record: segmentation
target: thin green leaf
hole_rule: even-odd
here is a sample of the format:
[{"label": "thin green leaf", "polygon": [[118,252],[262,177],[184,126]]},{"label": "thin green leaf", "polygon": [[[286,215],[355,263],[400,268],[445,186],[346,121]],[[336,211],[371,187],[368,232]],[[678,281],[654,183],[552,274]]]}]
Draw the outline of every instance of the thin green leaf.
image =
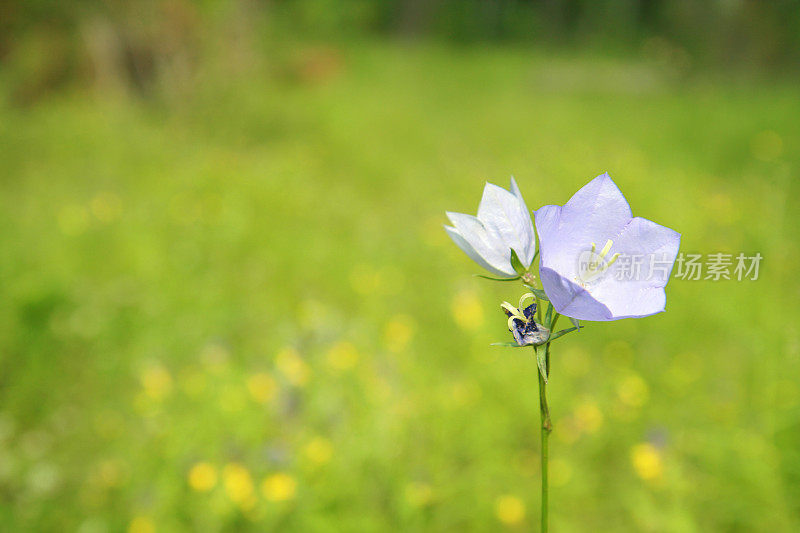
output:
[{"label": "thin green leaf", "polygon": [[507,282],[519,280],[522,276],[518,276],[511,278],[497,278],[484,275],[480,274],[475,274],[472,276],[494,281]]},{"label": "thin green leaf", "polygon": [[540,373],[543,379],[545,384],[547,384],[548,380],[547,374],[548,375],[546,363],[546,350],[535,346],[534,349],[537,361],[537,365]]},{"label": "thin green leaf", "polygon": [[551,334],[550,339],[549,337],[549,342],[551,342],[566,334],[576,330],[578,330],[583,326],[578,326],[580,327],[572,327],[558,331],[558,332]]},{"label": "thin green leaf", "polygon": [[512,266],[517,273],[521,276],[527,271],[523,265],[517,254],[515,250],[511,249],[511,256],[510,261]]},{"label": "thin green leaf", "polygon": [[549,301],[545,292],[541,289],[533,288],[534,287],[529,287],[530,291],[539,299],[545,301]]},{"label": "thin green leaf", "polygon": [[521,346],[515,342],[502,342],[498,343],[491,343],[491,346],[495,346],[508,347],[517,348],[522,347],[524,346]]},{"label": "thin green leaf", "polygon": [[551,331],[555,330],[555,328],[556,324],[561,316],[560,313],[556,312],[552,317],[552,319],[550,323],[549,321],[548,327]]},{"label": "thin green leaf", "polygon": [[553,307],[551,303],[548,303],[548,306],[545,317],[545,323],[549,329],[552,329],[551,326],[553,314]]}]

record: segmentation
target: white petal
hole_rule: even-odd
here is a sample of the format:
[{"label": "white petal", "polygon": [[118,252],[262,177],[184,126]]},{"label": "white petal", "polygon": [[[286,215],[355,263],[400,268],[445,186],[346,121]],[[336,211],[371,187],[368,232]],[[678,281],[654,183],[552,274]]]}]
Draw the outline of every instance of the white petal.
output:
[{"label": "white petal", "polygon": [[484,224],[477,218],[473,216],[459,213],[446,212],[449,218],[462,238],[470,245],[479,256],[496,270],[510,276],[516,275],[510,261],[510,249],[500,240],[488,232]]},{"label": "white petal", "polygon": [[490,235],[499,237],[508,248],[513,248],[525,266],[529,266],[532,260],[533,234],[530,216],[523,202],[514,194],[488,182],[485,187],[483,195],[478,211],[478,219],[483,223]]},{"label": "white petal", "polygon": [[521,259],[526,267],[530,265],[533,259],[536,249],[536,242],[533,224],[531,217],[531,212],[527,207],[520,190],[513,176],[512,176],[510,181],[511,185],[511,192],[518,198],[521,208],[524,213],[523,223],[526,228],[526,235],[524,236],[525,244],[525,249],[524,253],[525,257],[520,256]]},{"label": "white petal", "polygon": [[457,246],[469,256],[474,261],[482,267],[495,275],[507,278],[508,274],[493,267],[480,256],[475,250],[458,232],[455,228],[448,226],[444,226],[448,234]]}]

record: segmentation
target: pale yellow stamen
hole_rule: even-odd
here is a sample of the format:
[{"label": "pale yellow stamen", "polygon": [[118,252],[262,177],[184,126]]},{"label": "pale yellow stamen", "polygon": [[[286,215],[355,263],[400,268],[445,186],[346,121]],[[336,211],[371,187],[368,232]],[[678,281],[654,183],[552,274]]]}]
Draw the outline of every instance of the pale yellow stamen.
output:
[{"label": "pale yellow stamen", "polygon": [[[514,320],[519,320],[526,324],[527,320],[523,314],[521,313],[519,309],[515,308],[508,302],[503,302],[500,307],[507,311],[510,315],[507,322],[509,330],[513,330],[514,326]],[[527,295],[523,295],[523,299],[527,299]]]},{"label": "pale yellow stamen", "polygon": [[514,308],[511,304],[507,302],[502,302],[501,307],[509,313],[513,315],[515,315],[519,314],[519,313],[518,309]]},{"label": "pale yellow stamen", "polygon": [[582,272],[579,277],[579,281],[583,287],[583,282],[589,282],[595,279],[608,270],[620,256],[620,253],[616,253],[609,258],[605,257],[609,254],[614,242],[609,238],[598,253],[596,243],[592,242],[588,260],[584,264]]},{"label": "pale yellow stamen", "polygon": [[604,247],[599,254],[601,257],[605,258],[605,257],[610,250],[613,244],[613,241],[609,239],[606,243]]},{"label": "pale yellow stamen", "polygon": [[533,293],[529,292],[521,296],[518,307],[520,309],[524,308],[523,307],[523,303],[527,300],[533,298],[535,299],[535,295]]}]

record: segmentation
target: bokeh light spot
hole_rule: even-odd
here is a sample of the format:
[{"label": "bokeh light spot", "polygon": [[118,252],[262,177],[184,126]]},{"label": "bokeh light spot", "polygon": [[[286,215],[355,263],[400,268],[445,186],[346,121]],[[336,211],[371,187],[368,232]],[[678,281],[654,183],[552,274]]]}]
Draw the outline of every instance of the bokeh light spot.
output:
[{"label": "bokeh light spot", "polygon": [[555,458],[551,460],[550,471],[550,476],[552,485],[558,487],[566,485],[572,477],[573,470],[571,464],[563,459]]},{"label": "bokeh light spot", "polygon": [[357,364],[359,357],[358,351],[352,343],[345,341],[341,341],[334,344],[327,353],[327,361],[329,366],[336,371],[344,371],[352,368]]},{"label": "bokeh light spot", "polygon": [[298,387],[302,387],[306,385],[310,376],[310,368],[300,355],[298,351],[290,347],[286,347],[279,351],[275,358],[275,363],[277,367],[290,383]]},{"label": "bokeh light spot", "polygon": [[267,477],[262,484],[262,492],[264,496],[268,501],[277,502],[289,501],[295,497],[297,486],[295,479],[286,473],[276,473]]},{"label": "bokeh light spot", "polygon": [[484,323],[484,317],[483,304],[476,293],[471,290],[460,290],[454,297],[451,306],[451,311],[456,324],[464,330],[475,330],[480,328]]},{"label": "bokeh light spot", "polygon": [[164,399],[172,391],[172,377],[166,368],[160,364],[154,363],[146,367],[142,372],[140,376],[140,380],[145,394],[150,398],[157,401]]},{"label": "bokeh light spot", "polygon": [[662,456],[658,448],[649,443],[641,443],[634,446],[631,451],[631,461],[637,475],[642,479],[648,481],[656,480],[662,477],[664,470]]},{"label": "bokeh light spot", "polygon": [[523,522],[526,513],[525,506],[522,500],[516,496],[512,495],[503,495],[498,497],[495,503],[495,513],[498,520],[506,526],[516,526]]},{"label": "bokeh light spot", "polygon": [[260,372],[250,376],[247,381],[247,388],[250,395],[256,402],[265,404],[271,401],[275,396],[277,392],[277,386],[276,382],[272,376],[264,372]]},{"label": "bokeh light spot", "polygon": [[250,473],[242,464],[236,463],[228,463],[223,470],[223,479],[225,491],[230,500],[242,508],[248,508],[253,506],[254,492],[254,487],[252,477]]},{"label": "bokeh light spot", "polygon": [[156,529],[154,524],[150,518],[146,516],[136,516],[130,523],[128,529],[128,533],[155,533]]},{"label": "bokeh light spot", "polygon": [[642,377],[632,373],[621,379],[617,386],[617,394],[620,401],[624,404],[631,407],[640,407],[646,403],[649,397],[649,387]]},{"label": "bokeh light spot", "polygon": [[393,316],[386,324],[384,331],[384,340],[387,348],[393,352],[401,352],[405,350],[415,334],[415,321],[408,315],[401,314]]},{"label": "bokeh light spot", "polygon": [[603,423],[604,417],[597,404],[592,400],[586,399],[575,408],[574,417],[577,425],[579,429],[588,433],[593,433],[599,430]]},{"label": "bokeh light spot", "polygon": [[190,487],[194,490],[200,492],[206,492],[211,490],[216,485],[217,479],[217,470],[213,465],[207,462],[201,462],[192,466],[189,472],[188,479]]},{"label": "bokeh light spot", "polygon": [[321,465],[329,462],[333,455],[333,447],[330,441],[322,437],[316,437],[309,441],[304,448],[305,456],[312,462],[318,465]]}]

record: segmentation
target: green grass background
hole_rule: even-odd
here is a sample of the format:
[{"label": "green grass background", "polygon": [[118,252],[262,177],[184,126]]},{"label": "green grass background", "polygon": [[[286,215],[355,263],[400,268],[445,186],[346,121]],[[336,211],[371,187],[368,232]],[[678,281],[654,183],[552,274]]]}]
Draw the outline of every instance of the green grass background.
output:
[{"label": "green grass background", "polygon": [[[800,100],[796,83],[774,79],[680,78],[658,65],[590,56],[548,55],[512,48],[451,48],[383,43],[340,48],[322,55],[322,68],[304,76],[250,75],[228,79],[211,72],[191,97],[149,101],[133,97],[64,93],[27,108],[0,106],[0,522],[7,531],[483,531],[535,529],[539,517],[538,408],[535,361],[530,352],[488,346],[509,337],[499,302],[518,299],[523,287],[475,279],[478,268],[451,243],[442,229],[445,210],[475,212],[485,180],[505,186],[513,173],[530,207],[562,202],[593,177],[608,170],[638,214],[682,232],[682,252],[763,254],[758,281],[670,281],[666,313],[645,319],[593,324],[553,345],[551,386],[552,530],[557,531],[797,531],[800,527],[800,331],[798,327],[798,164],[800,160]],[[282,502],[261,483],[277,473],[289,475],[295,490]],[[206,490],[193,489],[189,474],[198,462],[210,466]],[[510,498],[524,507],[503,522],[502,502]],[[247,385],[263,373],[265,384],[260,402]]]}]

